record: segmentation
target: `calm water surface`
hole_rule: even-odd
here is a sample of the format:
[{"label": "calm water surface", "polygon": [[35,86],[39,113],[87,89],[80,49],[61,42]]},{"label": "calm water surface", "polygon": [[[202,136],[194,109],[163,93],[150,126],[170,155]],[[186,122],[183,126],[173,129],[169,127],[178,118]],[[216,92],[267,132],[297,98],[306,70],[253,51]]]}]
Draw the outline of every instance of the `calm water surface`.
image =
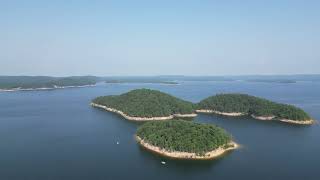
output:
[{"label": "calm water surface", "polygon": [[[194,121],[216,124],[228,130],[243,147],[224,156],[214,161],[203,161],[197,162],[166,159],[153,154],[142,149],[135,143],[133,136],[136,129],[140,124],[128,121],[114,114],[90,107],[89,104],[91,99],[97,96],[123,93],[132,89],[144,87],[161,90],[190,101],[197,102],[206,97],[217,93],[228,92],[238,92],[247,93],[271,99],[275,101],[294,104],[302,108],[309,113],[316,119],[320,120],[320,83],[300,82],[292,84],[255,83],[237,82],[185,82],[180,85],[134,84],[102,85],[96,87],[47,91],[35,91],[0,93],[0,180],[38,180],[125,179],[182,179],[245,179],[262,180],[267,179],[318,180],[320,173],[319,169],[320,163],[320,129],[319,125],[309,126],[299,126],[286,124],[278,122],[263,122],[244,117],[240,118],[228,118],[211,115],[199,115]],[[162,160],[167,161],[166,165],[161,165]],[[120,144],[116,144],[117,140]]]}]

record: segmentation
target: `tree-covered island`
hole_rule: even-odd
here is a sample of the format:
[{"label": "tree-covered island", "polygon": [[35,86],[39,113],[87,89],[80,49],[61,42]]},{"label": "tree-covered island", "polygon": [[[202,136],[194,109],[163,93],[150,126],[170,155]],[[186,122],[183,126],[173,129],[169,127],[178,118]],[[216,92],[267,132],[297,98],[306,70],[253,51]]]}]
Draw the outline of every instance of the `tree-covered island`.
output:
[{"label": "tree-covered island", "polygon": [[162,92],[156,90],[144,89],[138,89],[119,95],[101,96],[93,99],[91,105],[95,107],[101,108],[119,114],[125,118],[129,120],[143,121],[154,120],[165,120],[172,119],[176,117],[195,117],[196,115],[194,112],[194,104],[190,102],[183,100]]},{"label": "tree-covered island", "polygon": [[139,127],[136,133],[136,138],[140,145],[149,150],[157,153],[161,155],[174,158],[187,159],[211,159],[221,155],[225,152],[234,149],[238,147],[238,145],[232,141],[232,136],[223,129],[214,125],[196,123],[188,121],[178,120],[172,120],[170,121],[158,121],[148,122]]},{"label": "tree-covered island", "polygon": [[292,105],[283,104],[270,101],[269,100],[245,94],[220,94],[213,96],[209,97],[201,101],[197,105],[197,113],[214,113],[222,115],[230,116],[234,116],[249,115],[256,119],[263,120],[279,120],[284,122],[300,124],[312,124],[314,121],[306,112],[299,108]]}]

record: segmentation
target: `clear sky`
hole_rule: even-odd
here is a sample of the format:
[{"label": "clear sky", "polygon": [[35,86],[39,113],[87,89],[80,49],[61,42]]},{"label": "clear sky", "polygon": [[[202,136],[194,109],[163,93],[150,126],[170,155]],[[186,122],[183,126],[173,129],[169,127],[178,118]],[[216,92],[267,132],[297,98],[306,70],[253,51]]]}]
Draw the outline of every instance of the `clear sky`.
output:
[{"label": "clear sky", "polygon": [[210,0],[160,0],[156,1],[148,0],[121,0],[107,1],[57,0],[47,1],[23,0],[19,1],[11,0],[0,0],[0,75],[53,75],[58,76],[75,75],[224,75],[265,74],[309,74],[320,73],[320,0],[313,0],[260,0],[222,0],[218,1]]}]

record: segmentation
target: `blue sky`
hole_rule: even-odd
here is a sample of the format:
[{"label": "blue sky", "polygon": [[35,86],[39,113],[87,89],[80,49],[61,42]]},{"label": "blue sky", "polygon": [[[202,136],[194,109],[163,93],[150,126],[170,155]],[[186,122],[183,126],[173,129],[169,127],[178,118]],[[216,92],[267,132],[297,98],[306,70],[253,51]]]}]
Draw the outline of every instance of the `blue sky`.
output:
[{"label": "blue sky", "polygon": [[210,75],[278,74],[311,74],[320,73],[320,1],[296,0],[271,0],[261,1],[237,0],[216,1],[212,0],[184,1],[163,0],[159,1],[122,0],[112,1],[86,1],[76,0],[38,1],[30,0],[26,1],[0,0],[0,75],[53,75],[57,76],[74,75]]}]

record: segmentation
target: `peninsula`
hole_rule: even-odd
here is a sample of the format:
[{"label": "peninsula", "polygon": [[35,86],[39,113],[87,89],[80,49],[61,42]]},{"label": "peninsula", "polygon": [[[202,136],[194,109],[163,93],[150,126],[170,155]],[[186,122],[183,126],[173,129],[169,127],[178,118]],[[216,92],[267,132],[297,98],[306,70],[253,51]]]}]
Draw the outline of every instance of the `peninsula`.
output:
[{"label": "peninsula", "polygon": [[201,113],[213,113],[221,115],[230,116],[238,116],[249,115],[255,119],[262,120],[278,120],[284,122],[298,124],[313,124],[314,121],[306,112],[299,108],[292,105],[283,104],[270,101],[269,100],[245,94],[220,94],[213,96],[209,97],[201,101],[197,104],[197,108],[196,112]]},{"label": "peninsula", "polygon": [[68,88],[83,87],[94,86],[99,80],[99,78],[94,76],[76,76],[62,77],[40,76],[0,76],[0,91],[11,91],[42,90],[46,90],[59,89]]},{"label": "peninsula", "polygon": [[180,120],[170,120],[172,121],[148,122],[139,127],[136,134],[136,139],[141,146],[151,151],[167,157],[182,159],[212,159],[218,157],[226,152],[237,148],[239,146],[234,142],[232,140],[231,135],[221,128],[214,125],[196,123],[188,121]]},{"label": "peninsula", "polygon": [[190,102],[183,100],[162,92],[156,90],[144,89],[138,89],[119,95],[103,96],[93,99],[91,105],[94,107],[101,108],[108,111],[116,113],[122,116],[126,119],[136,121],[168,120],[175,118],[184,118],[195,117],[197,114],[194,113],[194,105]]}]

